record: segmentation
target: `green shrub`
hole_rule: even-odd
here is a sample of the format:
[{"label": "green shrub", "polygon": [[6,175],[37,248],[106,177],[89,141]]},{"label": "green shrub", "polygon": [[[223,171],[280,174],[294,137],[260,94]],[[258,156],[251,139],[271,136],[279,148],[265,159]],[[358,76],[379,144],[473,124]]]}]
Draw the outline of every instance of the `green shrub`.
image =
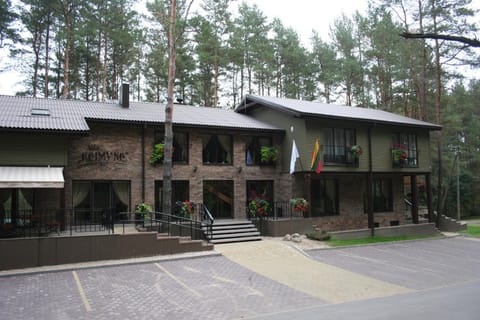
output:
[{"label": "green shrub", "polygon": [[321,241],[326,241],[330,239],[330,234],[324,231],[317,231],[309,233],[306,234],[307,238],[314,240]]}]

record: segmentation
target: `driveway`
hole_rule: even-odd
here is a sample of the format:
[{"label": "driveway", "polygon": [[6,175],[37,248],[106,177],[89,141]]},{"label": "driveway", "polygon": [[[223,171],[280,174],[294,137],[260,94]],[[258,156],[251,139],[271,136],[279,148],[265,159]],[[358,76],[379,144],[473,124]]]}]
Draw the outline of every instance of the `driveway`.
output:
[{"label": "driveway", "polygon": [[[323,318],[341,319],[337,313],[350,314],[342,308],[355,307],[359,313],[368,305],[382,309],[385,302],[394,306],[400,301],[408,302],[419,297],[436,304],[448,301],[448,290],[467,293],[476,288],[480,280],[480,242],[474,239],[449,238],[350,248],[302,251],[288,243],[265,241],[234,245],[215,246],[221,254],[190,257],[156,257],[123,265],[82,264],[57,268],[34,270],[30,274],[0,273],[0,311],[3,319],[229,319],[245,319],[295,317],[296,312],[320,312]],[[463,308],[472,319],[479,315]],[[445,300],[435,300],[439,289]],[[312,318],[305,313],[298,319]],[[456,306],[461,306],[461,302],[455,301]],[[367,314],[362,319],[370,319]]]}]

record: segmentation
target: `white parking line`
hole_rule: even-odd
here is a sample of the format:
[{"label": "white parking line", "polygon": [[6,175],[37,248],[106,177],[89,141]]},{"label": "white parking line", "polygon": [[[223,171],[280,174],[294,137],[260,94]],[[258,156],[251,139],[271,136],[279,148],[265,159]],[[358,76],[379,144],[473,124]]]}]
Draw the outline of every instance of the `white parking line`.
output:
[{"label": "white parking line", "polygon": [[91,305],[89,303],[87,298],[80,281],[76,271],[72,271],[73,276],[74,278],[79,292],[83,303],[86,310],[88,312],[92,311]]},{"label": "white parking line", "polygon": [[172,274],[158,263],[155,263],[155,265],[167,275],[183,287],[187,290],[193,295],[199,298],[202,296],[198,293],[198,292],[191,288],[182,281]]}]

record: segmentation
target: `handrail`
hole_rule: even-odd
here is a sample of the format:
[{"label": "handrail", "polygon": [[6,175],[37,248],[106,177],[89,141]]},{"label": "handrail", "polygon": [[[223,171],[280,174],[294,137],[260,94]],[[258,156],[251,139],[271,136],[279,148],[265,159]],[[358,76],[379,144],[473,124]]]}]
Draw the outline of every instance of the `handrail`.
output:
[{"label": "handrail", "polygon": [[206,206],[203,203],[203,210],[202,221],[208,220],[212,225],[214,221],[214,219],[212,215]]},{"label": "handrail", "polygon": [[203,209],[202,220],[202,224],[205,220],[206,222],[206,228],[205,235],[208,241],[210,241],[211,238],[212,240],[213,232],[213,227],[214,219],[212,215],[208,209],[205,204],[202,204]]},{"label": "handrail", "polygon": [[410,207],[414,206],[413,205],[412,202],[407,199],[404,199],[405,204]]}]

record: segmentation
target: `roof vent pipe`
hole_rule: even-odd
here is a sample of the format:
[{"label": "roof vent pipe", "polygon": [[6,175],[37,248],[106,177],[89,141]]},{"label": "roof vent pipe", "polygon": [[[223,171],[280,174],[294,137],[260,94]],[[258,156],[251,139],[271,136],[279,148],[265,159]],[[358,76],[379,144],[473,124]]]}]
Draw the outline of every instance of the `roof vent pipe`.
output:
[{"label": "roof vent pipe", "polygon": [[119,104],[124,108],[129,108],[129,84],[127,83],[122,83],[121,88],[120,86],[119,100]]}]

